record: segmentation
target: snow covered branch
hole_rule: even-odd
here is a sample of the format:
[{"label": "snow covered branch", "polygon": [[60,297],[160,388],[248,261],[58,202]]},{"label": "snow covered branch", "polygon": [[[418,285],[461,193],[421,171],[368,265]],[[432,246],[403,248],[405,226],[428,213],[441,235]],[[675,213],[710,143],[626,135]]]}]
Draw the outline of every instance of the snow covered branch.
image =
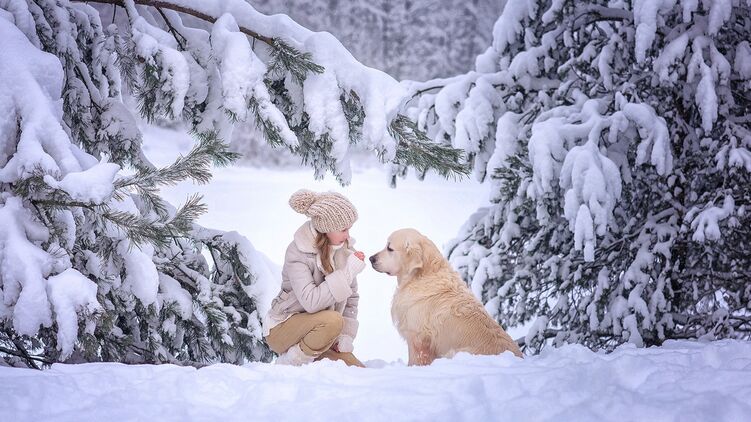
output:
[{"label": "snow covered branch", "polygon": [[[72,0],[75,2],[92,3],[111,4],[125,8],[128,3],[154,7],[158,9],[167,23],[167,17],[161,13],[161,9],[171,10],[195,17],[210,23],[216,23],[217,17],[206,13],[206,9],[200,9],[200,2],[190,2],[162,0]],[[271,38],[264,36],[248,28],[240,26],[239,31],[247,35],[264,42],[270,46],[274,46],[275,40]],[[194,9],[194,5],[199,7]]]}]

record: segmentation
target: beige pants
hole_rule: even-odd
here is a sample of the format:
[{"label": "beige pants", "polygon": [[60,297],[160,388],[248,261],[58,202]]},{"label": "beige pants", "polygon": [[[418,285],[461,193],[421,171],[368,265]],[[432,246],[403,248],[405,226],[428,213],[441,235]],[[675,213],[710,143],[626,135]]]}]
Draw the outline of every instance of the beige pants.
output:
[{"label": "beige pants", "polygon": [[278,354],[282,354],[294,345],[299,343],[301,349],[306,355],[316,356],[318,360],[326,358],[333,360],[341,360],[350,366],[365,366],[351,353],[336,352],[330,348],[341,333],[343,326],[343,317],[337,311],[325,310],[314,313],[298,313],[272,328],[265,340],[272,350]]}]

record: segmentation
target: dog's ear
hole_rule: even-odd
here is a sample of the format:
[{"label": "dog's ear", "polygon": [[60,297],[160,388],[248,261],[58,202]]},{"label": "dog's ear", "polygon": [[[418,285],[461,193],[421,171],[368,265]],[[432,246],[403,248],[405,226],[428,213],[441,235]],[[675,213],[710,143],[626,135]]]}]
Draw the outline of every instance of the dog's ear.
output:
[{"label": "dog's ear", "polygon": [[424,263],[421,244],[420,240],[414,239],[406,239],[404,246],[405,256],[404,265],[405,273],[409,274],[414,271],[422,268]]},{"label": "dog's ear", "polygon": [[438,271],[445,259],[440,251],[434,243],[426,237],[422,236],[419,241],[420,245],[422,261],[421,267],[426,271],[430,272],[434,272]]}]

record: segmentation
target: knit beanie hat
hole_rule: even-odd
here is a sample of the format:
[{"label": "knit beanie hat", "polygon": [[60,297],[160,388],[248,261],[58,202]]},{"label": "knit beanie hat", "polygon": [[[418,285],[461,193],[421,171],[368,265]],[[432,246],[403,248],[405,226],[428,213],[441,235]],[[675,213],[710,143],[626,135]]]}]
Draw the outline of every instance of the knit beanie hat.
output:
[{"label": "knit beanie hat", "polygon": [[350,227],[357,220],[358,216],[356,209],[347,198],[340,194],[335,192],[324,192],[318,193],[305,189],[301,189],[296,192],[290,197],[289,202],[291,208],[297,212],[305,215],[311,219],[314,228],[320,233],[324,233],[340,231]]}]

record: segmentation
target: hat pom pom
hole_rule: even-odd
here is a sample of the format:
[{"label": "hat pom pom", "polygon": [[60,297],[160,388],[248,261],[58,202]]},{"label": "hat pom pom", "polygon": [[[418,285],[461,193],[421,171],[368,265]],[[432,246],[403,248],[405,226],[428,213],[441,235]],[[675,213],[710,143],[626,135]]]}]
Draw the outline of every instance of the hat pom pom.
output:
[{"label": "hat pom pom", "polygon": [[291,196],[289,200],[289,204],[293,210],[297,212],[302,214],[306,214],[311,206],[316,200],[318,195],[314,192],[305,189],[301,189],[296,192]]}]

